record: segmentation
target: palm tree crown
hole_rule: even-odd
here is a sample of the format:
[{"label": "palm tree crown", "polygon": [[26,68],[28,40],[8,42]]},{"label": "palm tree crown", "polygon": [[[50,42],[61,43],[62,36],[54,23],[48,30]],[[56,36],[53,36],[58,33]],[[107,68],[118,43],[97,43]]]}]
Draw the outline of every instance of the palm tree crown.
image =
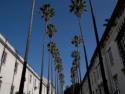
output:
[{"label": "palm tree crown", "polygon": [[76,48],[77,47],[79,47],[77,46],[81,43],[81,39],[82,40],[80,36],[75,35],[72,40],[72,44],[74,44]]},{"label": "palm tree crown", "polygon": [[74,82],[77,74],[77,70],[76,66],[72,66],[71,71],[71,79],[72,83],[76,83]]},{"label": "palm tree crown", "polygon": [[45,22],[46,22],[52,17],[55,15],[55,10],[52,8],[51,8],[50,4],[44,4],[40,9],[42,13],[42,17],[44,18]]},{"label": "palm tree crown", "polygon": [[85,6],[86,8],[85,1],[81,0],[71,0],[71,5],[69,6],[70,8],[70,12],[74,12],[74,14],[78,17],[80,17],[81,16],[83,11],[86,11]]},{"label": "palm tree crown", "polygon": [[64,74],[62,73],[60,73],[59,76],[60,81],[63,86],[64,83]]},{"label": "palm tree crown", "polygon": [[53,36],[55,32],[57,32],[55,25],[51,24],[48,24],[47,27],[47,31],[46,32],[50,39],[51,37],[52,39],[52,35]]},{"label": "palm tree crown", "polygon": [[78,51],[73,51],[71,55],[71,56],[77,60],[80,60],[80,52]]}]

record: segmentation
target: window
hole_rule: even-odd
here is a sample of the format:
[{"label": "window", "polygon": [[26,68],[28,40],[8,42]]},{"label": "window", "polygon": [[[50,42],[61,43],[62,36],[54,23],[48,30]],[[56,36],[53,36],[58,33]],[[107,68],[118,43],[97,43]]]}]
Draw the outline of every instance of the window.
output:
[{"label": "window", "polygon": [[111,66],[115,65],[114,64],[113,54],[112,53],[111,48],[109,48],[108,51],[109,63],[110,61]]},{"label": "window", "polygon": [[125,67],[125,23],[124,23],[118,35],[116,40],[117,40],[118,47],[120,54],[121,57],[124,65]]},{"label": "window", "polygon": [[37,88],[36,83],[36,78],[34,81],[34,90],[38,89]]},{"label": "window", "polygon": [[32,75],[30,75],[30,84],[32,80]]},{"label": "window", "polygon": [[18,73],[17,72],[18,66],[18,62],[15,63],[14,74]]},{"label": "window", "polygon": [[6,60],[7,53],[4,51],[3,52],[1,60],[1,64],[4,64]]},{"label": "window", "polygon": [[6,60],[7,54],[4,50],[2,56],[1,60],[1,64],[0,69],[1,72],[2,65],[5,64]]}]

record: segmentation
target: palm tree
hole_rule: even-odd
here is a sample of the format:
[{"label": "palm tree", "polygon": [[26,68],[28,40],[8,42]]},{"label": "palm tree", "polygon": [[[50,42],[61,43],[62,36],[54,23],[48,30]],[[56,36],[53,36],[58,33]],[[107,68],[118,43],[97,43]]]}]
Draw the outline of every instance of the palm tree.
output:
[{"label": "palm tree", "polygon": [[55,60],[54,62],[55,62],[56,69],[55,67],[56,71],[55,69],[55,87],[57,90],[58,93],[58,76],[57,67],[57,63],[56,62],[60,63],[61,61],[60,54],[58,48],[57,48],[55,43],[54,42],[50,42],[48,45],[48,50],[52,55]]},{"label": "palm tree", "polygon": [[76,78],[77,74],[77,70],[76,66],[73,65],[71,68],[71,80],[73,87],[73,94],[74,94],[75,90]]},{"label": "palm tree", "polygon": [[[49,54],[53,53],[52,52],[53,47],[54,49],[55,43],[52,42],[51,41],[51,40],[53,36],[56,31],[56,29],[55,25],[51,24],[48,24],[47,27],[47,31],[46,32],[48,36],[50,39],[50,41],[51,43],[48,45],[48,50],[50,50],[50,53]],[[49,66],[52,66],[52,62],[51,63],[52,59],[53,58],[49,57],[51,60],[50,62],[49,60],[48,67],[48,80],[49,81],[50,69],[51,68],[51,69],[52,70],[52,68],[52,67]],[[49,93],[49,87],[50,89],[49,85],[50,87],[49,82],[48,82],[48,83],[48,89],[47,94]],[[52,77],[53,79],[52,75],[52,71],[51,70],[51,81],[52,81]],[[52,87],[51,89],[51,94],[52,94]],[[53,56],[53,55],[52,54],[52,56]]]},{"label": "palm tree", "polygon": [[[40,8],[42,15],[42,16],[45,22],[45,32],[48,32],[48,22],[50,19],[51,18],[55,15],[55,12],[53,8],[51,8],[50,4],[45,4]],[[43,41],[42,52],[43,50],[42,54],[42,58],[41,71],[40,85],[39,94],[43,93],[42,92],[42,86],[43,78],[42,80],[43,75],[44,63],[44,37],[45,37],[43,34]],[[48,92],[47,91],[47,93],[48,93]]]},{"label": "palm tree", "polygon": [[61,94],[63,94],[63,90],[64,82],[64,74],[62,72],[59,74],[59,78],[61,86]]},{"label": "palm tree", "polygon": [[86,11],[85,6],[86,8],[85,1],[81,0],[71,0],[70,11],[71,13],[72,11],[75,15],[77,17],[80,30],[81,37],[83,46],[83,48],[85,56],[86,66],[87,72],[88,76],[87,74],[88,78],[88,82],[90,94],[92,94],[92,90],[90,81],[90,77],[88,71],[88,61],[87,57],[86,48],[84,43],[83,34],[83,30],[81,24],[81,16],[84,10],[85,11]]},{"label": "palm tree", "polygon": [[55,16],[55,10],[52,8],[51,8],[50,4],[45,4],[39,9],[41,10],[43,15],[41,16],[44,18],[45,22],[48,22],[50,19],[51,18],[54,16]]},{"label": "palm tree", "polygon": [[81,45],[81,37],[76,35],[75,35],[72,40],[72,44],[75,45],[76,49],[75,53],[76,51],[76,57],[73,58],[75,58],[73,62],[76,63],[76,64],[78,68],[79,74],[80,78],[79,76],[80,80],[81,83],[81,71],[79,65],[80,67],[80,54],[78,50],[79,48],[80,43]]},{"label": "palm tree", "polygon": [[80,60],[80,52],[76,51],[73,51],[72,53],[72,57],[76,59],[74,60]]},{"label": "palm tree", "polygon": [[[56,49],[56,44],[54,42],[50,42],[48,45],[48,50],[51,54],[53,56],[55,55],[53,54],[55,47]],[[51,64],[51,81],[53,85],[53,78],[52,71],[53,73],[52,66],[52,61]],[[51,87],[51,94],[53,93],[53,89]]]},{"label": "palm tree", "polygon": [[57,94],[59,94],[59,88],[58,86],[59,82],[58,84],[59,80],[59,75],[62,71],[63,70],[62,63],[62,59],[60,57],[56,57],[58,58],[55,58],[55,66],[56,64],[55,68],[57,72]]},{"label": "palm tree", "polygon": [[28,55],[30,42],[30,37],[32,29],[32,25],[34,12],[35,4],[35,0],[31,1],[33,2],[32,5],[32,12],[29,25],[29,29],[27,37],[26,47],[25,52],[24,61],[22,73],[21,78],[19,89],[19,94],[23,94],[24,85],[25,79],[26,70],[27,64]]},{"label": "palm tree", "polygon": [[108,85],[106,78],[105,71],[103,63],[103,60],[101,50],[99,41],[99,37],[97,29],[96,21],[93,9],[92,5],[91,0],[89,0],[89,1],[91,12],[92,19],[93,23],[94,31],[96,39],[97,47],[98,47],[97,51],[98,51],[99,58],[100,64],[99,62],[100,66],[101,72],[104,88],[105,94],[109,94],[109,90]]},{"label": "palm tree", "polygon": [[80,70],[80,52],[77,51],[73,51],[72,54],[73,59],[74,57],[73,63],[74,67],[75,65],[77,69],[77,74],[78,82],[79,84],[79,78],[80,75],[80,83],[81,81],[81,75],[80,71],[79,72],[79,76],[78,77],[78,71],[79,69]]},{"label": "palm tree", "polygon": [[51,24],[48,24],[47,27],[47,32],[46,32],[50,39],[51,38],[52,38],[55,32],[57,32],[55,25]]},{"label": "palm tree", "polygon": [[81,38],[79,36],[75,35],[72,40],[72,44],[76,46],[75,47],[79,48],[77,47],[79,46],[81,42]]},{"label": "palm tree", "polygon": [[79,74],[80,78],[79,76],[80,80],[80,84],[81,82],[81,76],[80,63],[80,54],[78,50],[79,48],[80,43],[81,45],[81,37],[76,35],[75,35],[72,40],[72,44],[75,45],[76,49],[75,53],[76,51],[76,54],[77,52],[76,57],[73,58],[75,58],[73,62],[76,63],[76,64],[78,68]]}]

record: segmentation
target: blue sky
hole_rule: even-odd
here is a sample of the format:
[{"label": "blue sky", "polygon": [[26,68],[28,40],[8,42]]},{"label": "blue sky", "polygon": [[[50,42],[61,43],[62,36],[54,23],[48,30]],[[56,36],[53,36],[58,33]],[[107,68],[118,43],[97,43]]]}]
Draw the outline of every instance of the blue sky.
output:
[{"label": "blue sky", "polygon": [[[47,2],[51,2],[52,7],[55,8],[56,12],[56,16],[52,18],[50,22],[56,25],[58,32],[55,34],[54,39],[56,41],[57,45],[60,50],[61,56],[63,61],[65,78],[65,85],[69,85],[70,83],[70,70],[72,62],[72,59],[70,55],[73,50],[74,50],[74,46],[72,45],[71,44],[71,40],[74,34],[79,34],[79,30],[78,23],[76,18],[73,14],[69,12],[69,8],[70,0],[36,0],[35,12],[34,16],[32,32],[31,39],[30,49],[28,62],[39,75],[40,73],[41,53],[42,38],[42,34],[44,31],[44,22],[42,18],[41,17],[40,11],[39,9],[43,2],[45,3]],[[0,0],[0,33],[2,33],[17,50],[20,54],[22,56],[24,56],[25,45],[26,41],[26,36],[28,29],[28,27],[31,11],[32,0]],[[105,24],[105,19],[110,17],[116,4],[117,0],[92,0],[94,8],[95,15],[97,20],[97,25],[100,38],[103,33],[105,29],[105,27],[103,27],[104,22]],[[84,37],[87,50],[88,59],[90,60],[96,46],[95,39],[93,31],[92,21],[90,13],[90,6],[89,8],[88,0],[86,0],[87,2],[87,9],[88,11],[83,14],[82,17],[82,25],[84,32]],[[84,58],[83,51],[80,47],[81,55],[81,64],[82,76],[84,75],[86,70],[85,67],[85,63]],[[44,75],[46,78],[47,74],[47,60],[48,54],[46,48],[45,53],[45,68]],[[46,40],[46,44],[48,42],[47,38]]]}]

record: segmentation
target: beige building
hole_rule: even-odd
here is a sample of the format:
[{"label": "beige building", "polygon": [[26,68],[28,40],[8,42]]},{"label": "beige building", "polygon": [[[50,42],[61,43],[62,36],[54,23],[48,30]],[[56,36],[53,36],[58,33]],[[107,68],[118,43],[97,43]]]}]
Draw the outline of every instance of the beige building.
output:
[{"label": "beige building", "polygon": [[[24,60],[17,52],[7,40],[0,34],[0,94],[17,94],[17,93],[19,89],[19,87],[21,76],[23,65]],[[24,94],[39,94],[39,88],[40,78],[36,72],[28,65],[27,64],[26,77],[24,90]],[[47,78],[46,80],[43,76],[43,89],[42,94],[46,94],[47,86]],[[53,94],[56,94],[54,93],[55,91],[53,86],[53,88]]]},{"label": "beige building", "polygon": [[[118,2],[110,19],[107,25],[103,36],[100,42],[101,46],[101,50],[103,57],[104,68],[106,73],[106,78],[108,83],[108,87],[110,92],[110,94],[125,94],[125,0],[118,0]],[[89,67],[89,73],[91,82],[92,90],[93,94],[104,94],[104,90],[102,80],[100,69],[100,67],[97,52],[97,47],[96,49],[93,56],[91,60],[91,63]],[[82,89],[84,93],[85,94],[89,94],[89,91],[87,78],[87,74],[86,74],[82,82]]]}]

